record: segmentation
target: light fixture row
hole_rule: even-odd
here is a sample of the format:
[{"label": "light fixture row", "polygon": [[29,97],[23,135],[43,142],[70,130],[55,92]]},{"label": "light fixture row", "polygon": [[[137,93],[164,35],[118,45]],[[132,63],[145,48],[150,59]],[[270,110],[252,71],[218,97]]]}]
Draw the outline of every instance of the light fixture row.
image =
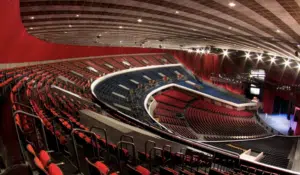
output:
[{"label": "light fixture row", "polygon": [[[194,52],[197,53],[206,54],[204,53],[209,53],[211,52],[210,49],[197,49],[195,50],[191,49],[186,50],[190,53]],[[288,59],[283,59],[285,60],[282,65],[284,65],[284,67],[290,67],[292,63],[292,62],[290,58],[286,58]],[[263,57],[264,58],[262,53],[257,53],[254,55],[256,55],[254,59],[257,59],[258,62],[263,61]],[[268,61],[272,64],[277,64],[276,61],[278,60],[276,56],[272,56]],[[228,57],[230,53],[229,52],[227,49],[223,49],[222,53],[220,54],[224,57]],[[245,52],[245,56],[243,56],[247,59],[250,59],[252,56],[250,52]],[[298,68],[299,72],[300,70],[300,63],[297,62],[297,66],[294,68]]]}]

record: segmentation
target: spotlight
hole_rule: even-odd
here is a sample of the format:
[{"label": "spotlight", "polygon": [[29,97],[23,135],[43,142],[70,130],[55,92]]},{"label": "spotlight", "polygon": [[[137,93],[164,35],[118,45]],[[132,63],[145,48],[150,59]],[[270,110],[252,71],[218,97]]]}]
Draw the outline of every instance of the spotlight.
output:
[{"label": "spotlight", "polygon": [[192,49],[188,49],[188,51],[190,54],[193,50]]},{"label": "spotlight", "polygon": [[196,53],[200,53],[200,50],[198,49],[196,49]]},{"label": "spotlight", "polygon": [[204,54],[205,52],[205,50],[203,48],[200,52]]},{"label": "spotlight", "polygon": [[136,20],[140,23],[142,22],[142,19],[140,19]]},{"label": "spotlight", "polygon": [[206,53],[209,54],[210,52],[209,48],[207,51],[206,49]]}]

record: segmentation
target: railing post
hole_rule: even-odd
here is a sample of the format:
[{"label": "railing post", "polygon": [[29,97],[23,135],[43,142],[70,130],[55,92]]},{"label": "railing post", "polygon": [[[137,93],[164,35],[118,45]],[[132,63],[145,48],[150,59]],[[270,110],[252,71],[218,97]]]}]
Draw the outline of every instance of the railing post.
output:
[{"label": "railing post", "polygon": [[87,133],[94,136],[95,142],[94,142],[96,145],[95,144],[96,149],[98,149],[97,146],[97,139],[96,134],[93,132],[80,129],[76,128],[72,130],[71,134],[73,142],[73,147],[76,155],[76,159],[77,169],[78,173],[82,174],[81,169],[81,167],[78,153],[76,140],[74,134],[75,131],[86,133]]},{"label": "railing post", "polygon": [[[21,142],[20,134],[18,130],[18,126],[16,122],[16,120],[17,114],[23,114],[30,117],[34,118],[40,121],[42,125],[41,128],[42,126],[42,131],[43,135],[46,148],[47,151],[49,151],[48,143],[47,140],[45,132],[44,125],[43,121],[38,116],[25,112],[21,110],[18,110],[13,113],[13,117],[16,129],[18,139],[21,149],[23,160],[25,160],[25,158],[23,150],[23,146]],[[21,117],[20,115],[18,116]]]}]

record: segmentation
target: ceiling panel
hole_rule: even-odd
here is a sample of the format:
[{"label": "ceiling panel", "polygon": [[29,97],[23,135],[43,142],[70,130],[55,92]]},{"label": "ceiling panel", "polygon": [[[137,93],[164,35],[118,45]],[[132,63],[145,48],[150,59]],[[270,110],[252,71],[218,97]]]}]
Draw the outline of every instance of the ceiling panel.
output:
[{"label": "ceiling panel", "polygon": [[294,59],[299,59],[293,55],[298,48],[297,46],[300,39],[300,13],[299,0],[121,0],[21,0],[20,3],[22,21],[28,33],[38,38],[49,42],[67,44],[105,46],[147,47],[158,48],[160,44],[163,48],[176,49],[182,49],[200,46],[202,47],[210,45],[222,48],[261,52],[265,51],[277,54],[277,55]]}]

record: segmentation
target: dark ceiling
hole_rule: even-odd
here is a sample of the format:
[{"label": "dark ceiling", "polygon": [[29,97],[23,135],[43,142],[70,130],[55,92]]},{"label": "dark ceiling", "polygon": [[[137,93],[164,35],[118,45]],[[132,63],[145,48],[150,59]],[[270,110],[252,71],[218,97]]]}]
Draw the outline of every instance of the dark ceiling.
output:
[{"label": "dark ceiling", "polygon": [[173,49],[185,49],[195,47],[203,47],[210,45],[225,49],[235,49],[239,50],[260,52],[265,51],[288,58],[297,59],[295,56],[295,51],[300,40],[300,0],[21,0],[20,3],[22,20],[28,32],[36,37],[50,42],[79,45],[146,47],[159,47]]}]

